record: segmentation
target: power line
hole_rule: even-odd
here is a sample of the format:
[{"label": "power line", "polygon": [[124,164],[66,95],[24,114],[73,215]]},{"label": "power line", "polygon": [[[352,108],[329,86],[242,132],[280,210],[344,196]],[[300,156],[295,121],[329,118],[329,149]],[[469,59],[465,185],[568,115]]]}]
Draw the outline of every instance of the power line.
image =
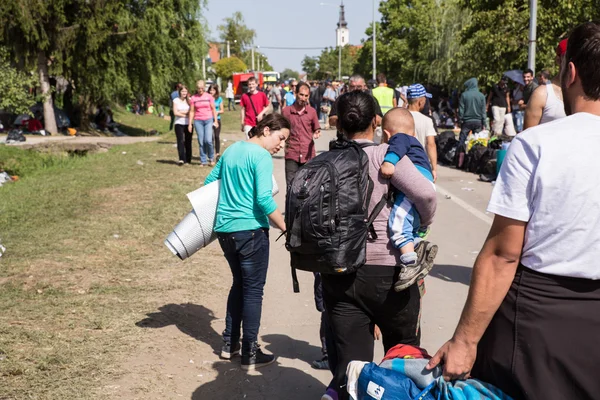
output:
[{"label": "power line", "polygon": [[262,45],[256,49],[259,50],[264,49],[281,50],[322,50],[328,48],[326,47],[280,47],[262,46]]}]

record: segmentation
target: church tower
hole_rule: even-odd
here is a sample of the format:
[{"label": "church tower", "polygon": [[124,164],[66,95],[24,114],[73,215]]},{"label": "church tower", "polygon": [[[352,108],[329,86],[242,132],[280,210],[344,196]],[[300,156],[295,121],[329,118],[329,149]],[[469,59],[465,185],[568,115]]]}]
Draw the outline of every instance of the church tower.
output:
[{"label": "church tower", "polygon": [[342,1],[340,7],[339,22],[337,23],[336,36],[336,46],[344,46],[349,44],[349,30],[347,27],[347,23],[345,19],[345,14],[344,9],[343,0]]}]

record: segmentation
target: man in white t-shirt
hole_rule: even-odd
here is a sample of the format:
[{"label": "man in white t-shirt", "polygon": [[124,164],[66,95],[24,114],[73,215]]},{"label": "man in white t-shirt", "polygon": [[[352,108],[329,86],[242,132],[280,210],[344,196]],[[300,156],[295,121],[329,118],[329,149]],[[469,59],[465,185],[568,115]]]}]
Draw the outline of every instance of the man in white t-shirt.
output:
[{"label": "man in white t-shirt", "polygon": [[[561,83],[567,117],[531,128],[517,136],[510,146],[491,197],[488,210],[496,215],[488,237],[475,263],[468,298],[454,335],[437,353],[429,363],[430,369],[442,361],[446,379],[463,379],[470,376],[492,384],[516,399],[596,399],[600,391],[597,363],[600,358],[600,347],[596,344],[600,333],[600,176],[600,159],[597,155],[600,140],[600,23],[588,22],[575,28],[570,36],[561,70]],[[578,144],[575,151],[566,141]]]},{"label": "man in white t-shirt", "polygon": [[413,116],[415,124],[415,129],[416,137],[425,149],[431,164],[432,174],[435,182],[437,179],[437,150],[435,141],[436,133],[432,118],[421,113],[426,103],[426,98],[431,98],[431,94],[427,93],[423,85],[419,84],[414,84],[408,87],[407,92],[408,109]]}]

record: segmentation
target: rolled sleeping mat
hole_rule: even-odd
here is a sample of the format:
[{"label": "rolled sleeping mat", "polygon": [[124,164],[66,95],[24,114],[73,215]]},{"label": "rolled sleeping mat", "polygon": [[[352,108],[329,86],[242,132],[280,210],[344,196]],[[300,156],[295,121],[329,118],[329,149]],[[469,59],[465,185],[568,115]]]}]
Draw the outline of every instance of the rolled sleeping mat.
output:
[{"label": "rolled sleeping mat", "polygon": [[[171,252],[176,255],[182,260],[186,259],[195,253],[201,248],[205,247],[217,238],[214,228],[215,221],[220,188],[220,180],[218,180],[187,194],[193,208],[165,239],[164,243]],[[272,177],[273,187],[273,197],[279,192],[277,184],[274,177]]]}]

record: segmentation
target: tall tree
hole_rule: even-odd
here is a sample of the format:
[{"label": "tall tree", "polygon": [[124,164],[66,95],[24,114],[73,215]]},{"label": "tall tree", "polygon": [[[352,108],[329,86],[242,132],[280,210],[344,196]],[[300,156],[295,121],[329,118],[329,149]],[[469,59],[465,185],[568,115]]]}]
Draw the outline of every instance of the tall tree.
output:
[{"label": "tall tree", "polygon": [[20,114],[25,113],[30,113],[29,109],[34,103],[34,98],[29,94],[29,89],[35,86],[35,80],[31,75],[18,70],[10,65],[7,49],[0,47],[0,110],[4,110]]},{"label": "tall tree", "polygon": [[303,71],[306,73],[309,79],[316,79],[316,75],[318,70],[318,58],[316,57],[305,56],[301,63]]},{"label": "tall tree", "polygon": [[283,81],[293,79],[299,80],[299,72],[297,71],[295,71],[289,68],[287,68],[283,70],[281,74],[281,80]]},{"label": "tall tree", "polygon": [[[17,0],[0,3],[0,24],[2,28],[1,44],[7,47],[23,69],[37,69],[42,92],[45,96],[44,112],[49,114],[52,110],[48,75],[53,74],[65,77],[74,89],[74,97],[80,104],[84,120],[95,105],[117,100],[125,100],[135,96],[165,99],[174,81],[190,81],[200,75],[198,62],[206,52],[206,37],[201,12],[206,0],[166,0],[160,1],[114,0],[85,1],[79,0]],[[56,132],[55,126],[48,128],[48,123],[54,123],[55,119],[45,115],[46,131]]]},{"label": "tall tree", "polygon": [[220,37],[223,42],[229,42],[231,54],[236,56],[239,58],[243,58],[247,50],[250,49],[256,36],[255,30],[248,28],[245,24],[243,16],[241,12],[235,11],[232,16],[224,19],[223,23],[216,28],[220,33]]}]

